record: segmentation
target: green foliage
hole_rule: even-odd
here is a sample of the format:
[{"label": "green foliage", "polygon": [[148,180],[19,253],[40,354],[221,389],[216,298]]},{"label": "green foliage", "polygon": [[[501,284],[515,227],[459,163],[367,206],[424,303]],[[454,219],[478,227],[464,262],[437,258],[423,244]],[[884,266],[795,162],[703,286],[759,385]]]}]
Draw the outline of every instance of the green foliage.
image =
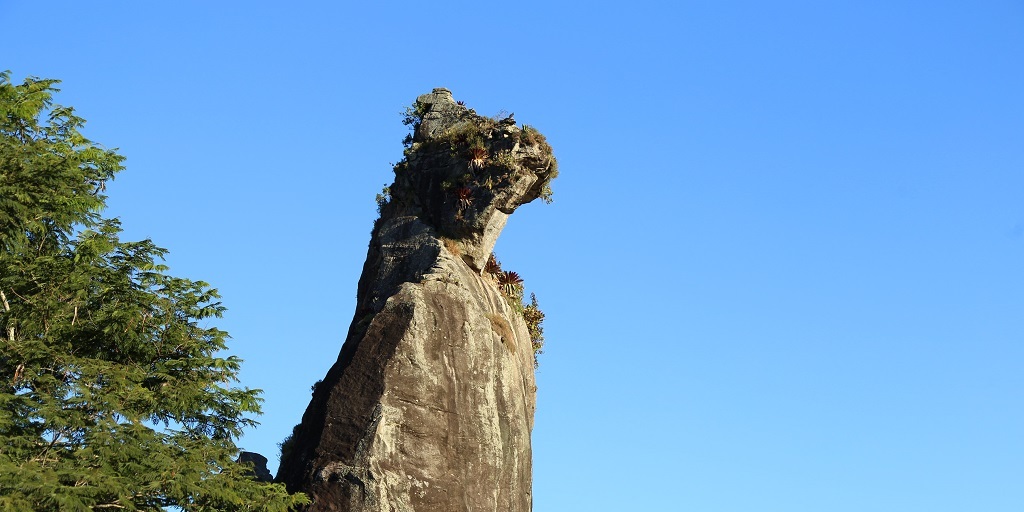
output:
[{"label": "green foliage", "polygon": [[546,315],[540,309],[535,294],[531,293],[531,303],[523,306],[523,316],[528,328],[531,339],[534,357],[534,361],[535,369],[539,364],[537,356],[543,352],[544,338],[542,325]]},{"label": "green foliage", "polygon": [[416,126],[420,122],[421,122],[429,107],[427,104],[422,103],[417,100],[411,105],[405,108],[402,113],[403,120],[403,124],[409,126]]},{"label": "green foliage", "polygon": [[518,165],[514,156],[513,155],[511,150],[503,150],[496,153],[493,159],[493,163],[496,167],[510,171],[515,171]]},{"label": "green foliage", "polygon": [[557,161],[553,155],[553,149],[547,141],[546,137],[532,126],[523,124],[521,131],[520,141],[526,144],[539,147],[543,154],[550,155],[547,172],[548,177],[541,193],[541,199],[550,204],[553,200],[553,192],[550,187],[550,183],[558,176],[558,166]]},{"label": "green foliage", "polygon": [[524,282],[516,272],[503,271],[499,260],[491,253],[484,268],[484,272],[492,276],[505,298],[518,311],[522,314],[530,335],[533,349],[535,369],[539,364],[537,356],[543,352],[544,338],[542,325],[546,315],[540,309],[535,294],[530,293],[530,304],[523,304]]},{"label": "green foliage", "polygon": [[[294,426],[291,433],[278,444],[280,451],[279,460],[287,460],[291,455],[294,448],[295,440],[298,432],[301,426],[301,423]],[[313,390],[315,391],[316,386],[323,381],[319,381],[313,385]]]},{"label": "green foliage", "polygon": [[[401,113],[403,125],[409,126],[411,132],[415,132],[421,122],[429,107],[425,104],[421,103],[417,100],[411,105],[405,108]],[[403,145],[408,149],[412,146],[414,139],[413,133],[408,133],[402,140]]]},{"label": "green foliage", "polygon": [[[10,84],[9,72],[0,73],[0,168],[4,169],[0,181],[0,247],[6,250],[28,242],[27,237],[32,234],[47,231],[63,237],[60,242],[67,242],[66,234],[77,224],[95,223],[105,198],[101,193],[107,180],[120,170],[123,159],[112,150],[106,150],[85,139],[78,131],[85,121],[74,115],[73,109],[52,104],[51,97],[56,80],[28,79],[21,87]],[[49,117],[45,123],[37,118],[45,113]]]},{"label": "green foliage", "polygon": [[169,276],[160,261],[166,252],[149,241],[121,242],[118,221],[101,218],[105,184],[121,170],[123,157],[86,139],[78,132],[85,122],[70,109],[51,103],[57,81],[28,78],[20,85],[11,84],[9,73],[0,73],[0,338],[0,510],[65,510],[126,509],[159,511],[171,506],[190,511],[235,510],[283,511],[308,500],[302,495],[289,496],[280,484],[260,484],[248,476],[248,466],[234,462],[239,451],[234,442],[260,410],[259,390],[236,387],[240,359],[218,355],[226,347],[227,333],[205,324],[223,313],[216,291],[203,282]]},{"label": "green foliage", "polygon": [[[494,139],[494,133],[500,121],[496,118],[479,118],[474,122],[462,122],[450,128],[437,137],[437,143],[447,145],[449,153],[452,157],[462,157],[466,159],[470,170],[478,172],[492,166],[498,176],[517,171],[521,167],[510,149],[492,151],[488,149],[487,141]],[[553,193],[549,185],[558,174],[558,165],[552,149],[545,136],[531,126],[523,125],[518,135],[518,141],[524,145],[536,147],[546,158],[546,167],[541,173],[544,179],[540,197],[547,203],[552,203]],[[471,175],[473,185],[491,189],[495,176],[485,173],[478,175]]]},{"label": "green foliage", "polygon": [[377,209],[378,217],[382,212],[383,208],[390,202],[391,198],[390,186],[384,185],[380,193],[377,194],[375,200],[377,205]]},{"label": "green foliage", "polygon": [[468,160],[472,160],[476,154],[473,148],[483,148],[486,153],[485,139],[494,125],[485,120],[481,122],[462,122],[450,128],[438,136],[439,141],[448,145],[449,151],[452,157],[464,156]]}]

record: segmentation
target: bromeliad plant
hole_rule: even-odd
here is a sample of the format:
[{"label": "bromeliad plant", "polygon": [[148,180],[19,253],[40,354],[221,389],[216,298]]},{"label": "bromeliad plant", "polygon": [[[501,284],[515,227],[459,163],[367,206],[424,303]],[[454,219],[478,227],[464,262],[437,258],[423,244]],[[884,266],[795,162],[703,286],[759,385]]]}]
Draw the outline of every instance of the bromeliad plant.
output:
[{"label": "bromeliad plant", "polygon": [[473,200],[473,192],[471,188],[467,187],[461,187],[456,190],[456,194],[458,199],[459,209],[463,210],[471,205]]},{"label": "bromeliad plant", "polygon": [[484,272],[495,279],[501,292],[517,311],[521,313],[528,329],[533,349],[535,369],[538,364],[537,356],[543,351],[544,340],[542,324],[546,315],[540,309],[535,294],[531,293],[529,304],[522,304],[524,287],[522,278],[515,272],[502,270],[500,262],[492,252],[484,268]]},{"label": "bromeliad plant", "polygon": [[523,280],[515,271],[504,271],[497,275],[499,286],[505,295],[512,299],[521,299],[523,292]]},{"label": "bromeliad plant", "polygon": [[493,253],[491,253],[485,265],[484,271],[490,274],[495,275],[501,273],[502,271],[500,263],[497,259]]},{"label": "bromeliad plant", "polygon": [[469,164],[471,169],[475,171],[483,169],[488,156],[487,150],[481,143],[473,146],[469,149]]}]

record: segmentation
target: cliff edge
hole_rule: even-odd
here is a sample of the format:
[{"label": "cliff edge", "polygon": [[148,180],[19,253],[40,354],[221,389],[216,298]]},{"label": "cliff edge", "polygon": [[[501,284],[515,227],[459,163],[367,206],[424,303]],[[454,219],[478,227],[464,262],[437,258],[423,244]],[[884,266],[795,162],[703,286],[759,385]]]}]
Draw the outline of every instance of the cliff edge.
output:
[{"label": "cliff edge", "polygon": [[514,273],[500,271],[490,253],[510,214],[523,204],[550,196],[549,184],[558,171],[550,147],[539,133],[527,126],[518,126],[511,116],[499,119],[485,117],[455,101],[445,88],[420,96],[405,118],[413,131],[406,141],[405,158],[395,166],[395,181],[380,199],[381,217],[376,221],[358,288],[356,311],[338,360],[314,389],[312,399],[300,423],[282,447],[282,458],[277,480],[285,482],[291,492],[303,491],[312,499],[309,511],[530,511],[532,478],[531,432],[535,407],[534,348],[521,303],[521,285]]}]

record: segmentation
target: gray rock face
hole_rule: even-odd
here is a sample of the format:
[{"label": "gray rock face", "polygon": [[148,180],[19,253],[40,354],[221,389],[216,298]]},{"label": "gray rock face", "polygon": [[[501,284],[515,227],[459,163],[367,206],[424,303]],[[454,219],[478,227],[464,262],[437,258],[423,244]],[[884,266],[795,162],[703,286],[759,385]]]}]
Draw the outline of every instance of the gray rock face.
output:
[{"label": "gray rock face", "polygon": [[485,118],[455,102],[447,89],[438,89],[417,99],[413,138],[390,189],[392,197],[376,223],[358,289],[356,313],[337,362],[317,386],[302,421],[284,447],[278,477],[293,491],[304,491],[314,500],[308,511],[531,511],[531,433],[535,405],[534,360],[529,332],[520,312],[511,305],[490,274],[481,271],[509,214],[520,205],[545,195],[556,171],[550,148],[540,135],[511,121]]},{"label": "gray rock face", "polygon": [[252,478],[261,482],[272,482],[274,478],[267,467],[268,459],[260,454],[254,452],[242,451],[239,455],[238,462],[251,464],[253,468],[251,474]]}]

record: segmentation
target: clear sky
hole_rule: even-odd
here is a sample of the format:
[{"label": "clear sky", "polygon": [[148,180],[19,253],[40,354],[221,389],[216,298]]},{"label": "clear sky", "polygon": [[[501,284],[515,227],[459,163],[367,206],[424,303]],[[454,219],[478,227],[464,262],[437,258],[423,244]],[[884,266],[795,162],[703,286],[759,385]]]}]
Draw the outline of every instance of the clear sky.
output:
[{"label": "clear sky", "polygon": [[174,275],[208,281],[221,290],[228,313],[217,325],[233,334],[231,351],[244,359],[243,384],[266,390],[262,426],[243,437],[241,446],[268,455],[275,470],[277,445],[300,419],[311,388],[335,359],[350,321],[378,193],[402,153],[400,111],[420,94],[442,85],[484,115],[506,110],[547,135],[561,163],[554,204],[528,204],[513,216],[496,250],[505,267],[520,272],[548,315],[534,435],[534,486],[536,511],[863,512],[1020,512],[1024,507],[1024,3],[1018,0],[941,1],[323,2],[93,2],[0,0],[0,70],[64,80],[59,100],[89,120],[85,135],[125,154],[128,168],[109,189],[111,214],[122,218],[128,240],[150,237],[166,249]]}]

